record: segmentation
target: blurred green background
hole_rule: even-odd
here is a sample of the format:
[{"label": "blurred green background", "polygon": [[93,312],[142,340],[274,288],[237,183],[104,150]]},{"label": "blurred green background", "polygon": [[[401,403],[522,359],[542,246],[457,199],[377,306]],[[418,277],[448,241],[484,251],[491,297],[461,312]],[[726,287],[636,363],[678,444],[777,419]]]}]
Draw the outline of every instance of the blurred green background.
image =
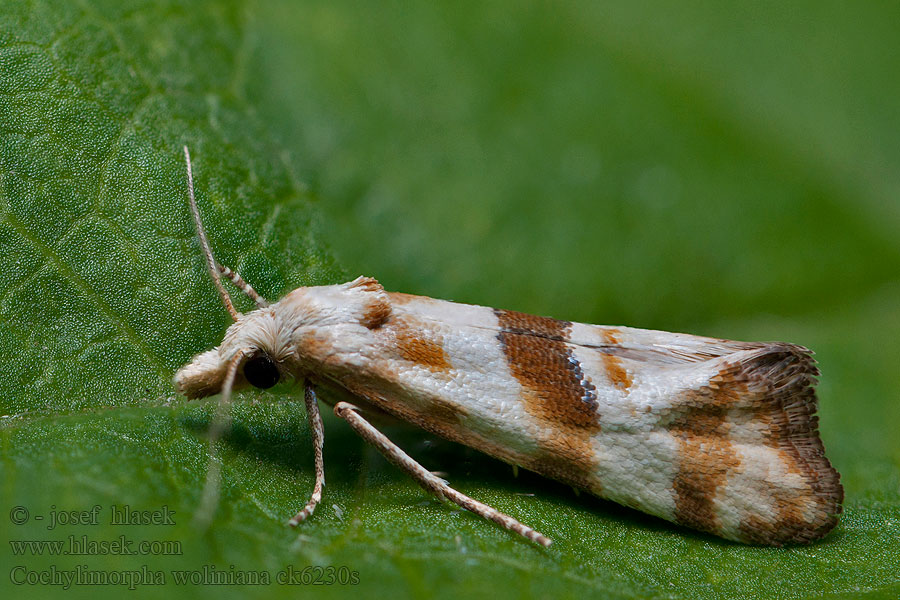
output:
[{"label": "blurred green background", "polygon": [[[319,596],[474,597],[755,598],[896,598],[900,592],[900,237],[900,6],[895,3],[531,2],[78,2],[7,0],[0,9],[0,461],[3,541],[91,539],[179,540],[181,556],[36,556],[0,548],[2,589],[21,597],[63,593],[62,586],[16,585],[7,575],[19,564],[32,570],[161,571],[171,583],[173,569],[276,572],[313,565],[346,566],[360,576],[356,586],[180,586],[174,596]],[[846,488],[845,516],[831,537],[812,547],[773,549],[734,545],[634,513],[483,458],[478,453],[401,428],[388,433],[429,468],[444,471],[459,489],[512,514],[554,538],[552,549],[541,550],[465,513],[435,502],[333,418],[326,418],[326,501],[298,535],[283,525],[312,487],[312,456],[302,403],[291,389],[241,396],[223,452],[224,478],[217,522],[205,532],[191,525],[208,464],[205,434],[213,404],[176,398],[170,378],[193,354],[217,345],[228,321],[207,278],[186,210],[181,144],[192,149],[199,197],[216,254],[272,299],[294,287],[372,275],[390,289],[601,324],[623,324],[739,339],[786,340],[814,348],[822,371],[819,389],[822,438]],[[51,530],[33,519],[18,526],[6,514],[17,505],[36,515],[124,503],[140,509],[176,509],[176,526],[72,525]],[[76,585],[68,593],[88,597],[123,594],[128,587]],[[138,586],[135,597],[155,596],[159,588]]]}]

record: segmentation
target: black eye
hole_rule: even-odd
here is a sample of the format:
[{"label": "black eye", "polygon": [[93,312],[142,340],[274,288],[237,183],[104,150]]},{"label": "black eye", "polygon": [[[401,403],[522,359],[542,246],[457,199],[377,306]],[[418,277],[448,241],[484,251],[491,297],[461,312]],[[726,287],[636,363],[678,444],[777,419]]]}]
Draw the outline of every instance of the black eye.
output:
[{"label": "black eye", "polygon": [[244,375],[248,382],[255,387],[262,389],[268,389],[275,385],[280,380],[280,374],[274,362],[267,356],[261,354],[247,360],[244,366]]}]

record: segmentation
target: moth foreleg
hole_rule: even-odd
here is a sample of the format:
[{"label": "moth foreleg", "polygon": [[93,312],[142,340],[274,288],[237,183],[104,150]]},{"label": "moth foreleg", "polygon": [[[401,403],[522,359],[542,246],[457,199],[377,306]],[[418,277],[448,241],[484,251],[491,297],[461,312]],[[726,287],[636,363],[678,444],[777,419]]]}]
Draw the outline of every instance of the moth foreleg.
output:
[{"label": "moth foreleg", "polygon": [[324,429],[318,405],[314,387],[310,382],[306,380],[305,385],[304,399],[314,448],[315,480],[314,489],[309,500],[304,508],[288,522],[292,527],[297,525],[313,514],[316,506],[321,500],[323,487],[325,482],[323,454],[324,434]]},{"label": "moth foreleg", "polygon": [[552,540],[535,530],[485,504],[471,498],[450,487],[447,482],[433,474],[412,458],[373,426],[357,412],[358,408],[348,402],[338,402],[334,409],[336,415],[347,421],[350,426],[368,442],[374,445],[388,460],[401,468],[409,474],[424,488],[442,499],[448,499],[461,507],[496,523],[505,528],[546,547],[551,544]]},{"label": "moth foreleg", "polygon": [[213,414],[209,431],[209,464],[200,507],[195,515],[194,522],[204,528],[210,524],[218,504],[222,465],[220,460],[215,456],[218,443],[230,421],[231,392],[237,370],[245,355],[245,351],[241,350],[233,357],[227,367],[225,377],[220,396]]}]

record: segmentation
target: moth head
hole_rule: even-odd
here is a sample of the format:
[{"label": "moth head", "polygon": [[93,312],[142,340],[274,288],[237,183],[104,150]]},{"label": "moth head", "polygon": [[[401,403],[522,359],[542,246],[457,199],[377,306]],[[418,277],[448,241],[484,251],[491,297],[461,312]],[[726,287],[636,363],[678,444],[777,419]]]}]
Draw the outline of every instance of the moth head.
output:
[{"label": "moth head", "polygon": [[238,320],[229,327],[220,346],[196,356],[175,374],[175,383],[178,391],[191,399],[205,397],[223,392],[229,372],[233,371],[231,388],[240,389],[248,385],[261,389],[268,389],[292,374],[295,355],[292,351],[289,330],[285,328],[273,306],[240,315]]},{"label": "moth head", "polygon": [[346,328],[347,334],[341,338],[349,344],[354,344],[353,329],[373,329],[381,326],[390,316],[391,306],[382,286],[372,278],[361,277],[348,283],[329,286],[301,287],[289,293],[277,303],[238,316],[236,321],[229,327],[220,346],[198,355],[176,373],[175,382],[179,392],[193,399],[221,393],[232,369],[232,388],[239,389],[248,385],[266,390],[283,379],[296,376],[308,371],[305,362],[308,346],[316,345],[315,336],[334,327]]},{"label": "moth head", "polygon": [[[190,156],[186,145],[184,150],[187,172],[189,203],[209,272],[225,307],[235,322],[228,328],[221,346],[196,356],[177,372],[174,379],[178,391],[190,398],[199,398],[221,393],[227,398],[233,389],[250,385],[263,389],[271,387],[287,375],[298,375],[307,370],[302,364],[303,348],[311,336],[303,334],[323,327],[350,323],[373,329],[381,326],[390,316],[390,304],[382,286],[375,279],[363,277],[342,285],[298,288],[272,306],[235,272],[219,263],[214,257],[206,235],[195,199]],[[257,310],[244,314],[238,312],[222,283],[223,276],[256,303]]]},{"label": "moth head", "polygon": [[[223,342],[219,347],[194,357],[191,362],[176,373],[175,384],[179,391],[190,398],[204,397],[223,392],[227,397],[233,387],[242,387],[249,384],[262,389],[270,388],[281,379],[285,371],[279,363],[284,361],[289,344],[286,340],[283,324],[278,319],[278,312],[246,282],[235,272],[219,263],[213,255],[205,232],[195,198],[189,149],[185,146],[184,151],[187,173],[190,209],[194,219],[201,247],[210,273],[224,306],[234,321],[227,331]],[[223,276],[228,279],[257,305],[258,309],[245,315],[237,311],[221,280]]]}]

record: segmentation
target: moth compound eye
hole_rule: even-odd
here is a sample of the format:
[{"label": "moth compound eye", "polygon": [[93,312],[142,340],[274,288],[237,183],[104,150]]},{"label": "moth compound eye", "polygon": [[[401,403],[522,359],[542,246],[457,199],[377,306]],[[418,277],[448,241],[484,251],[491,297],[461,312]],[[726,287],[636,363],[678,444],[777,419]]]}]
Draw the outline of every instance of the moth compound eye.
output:
[{"label": "moth compound eye", "polygon": [[267,356],[262,354],[253,357],[246,361],[243,369],[244,375],[248,382],[255,387],[262,389],[267,389],[272,387],[280,380],[280,374],[274,362]]}]

